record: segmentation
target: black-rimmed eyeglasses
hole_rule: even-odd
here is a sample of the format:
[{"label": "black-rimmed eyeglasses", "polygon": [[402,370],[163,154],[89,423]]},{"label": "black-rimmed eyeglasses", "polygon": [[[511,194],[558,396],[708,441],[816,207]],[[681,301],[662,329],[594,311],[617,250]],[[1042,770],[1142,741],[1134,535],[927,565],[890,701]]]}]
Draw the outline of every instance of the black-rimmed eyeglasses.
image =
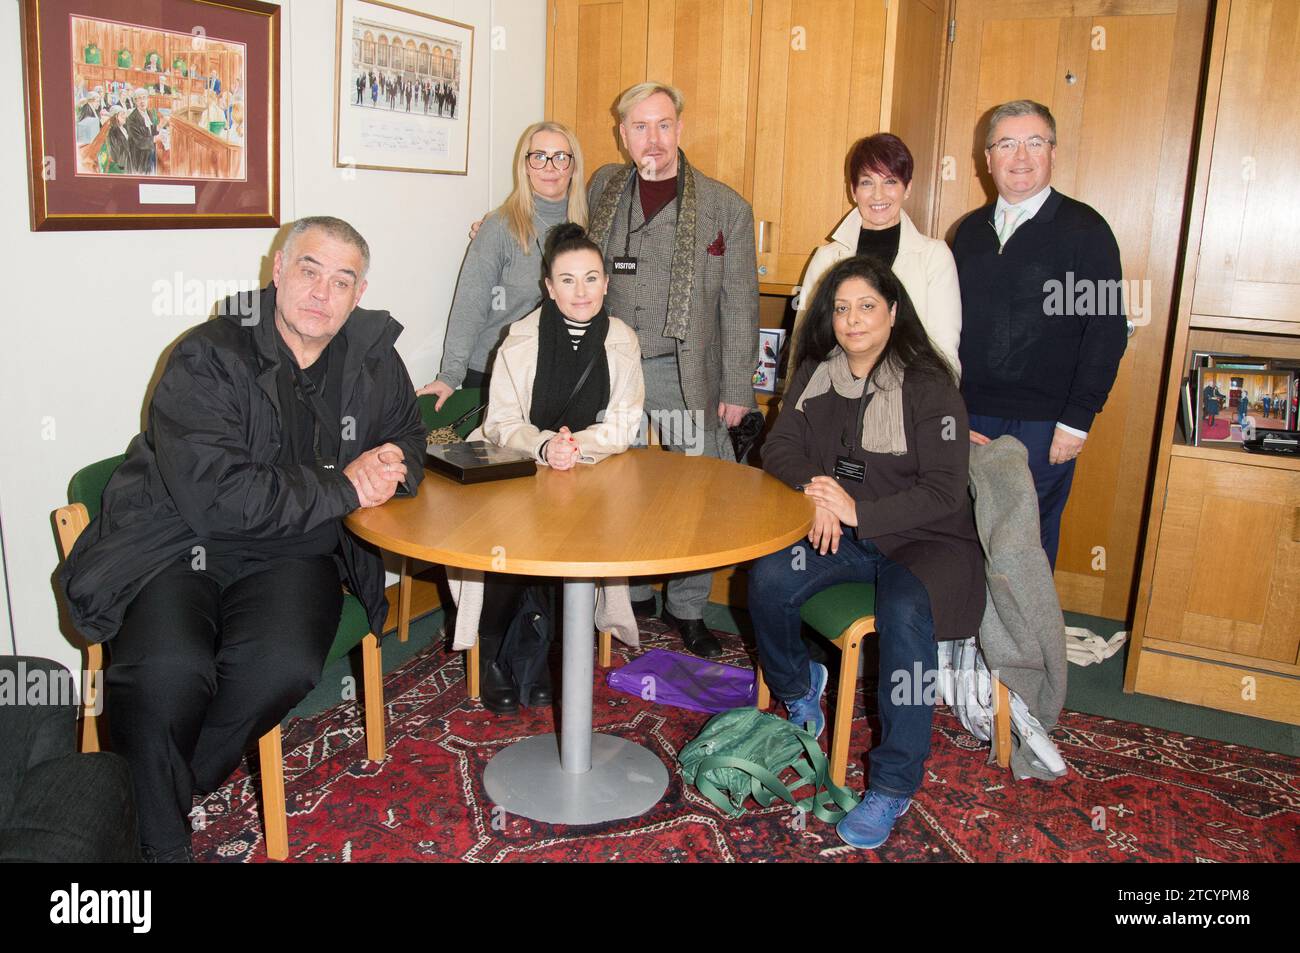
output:
[{"label": "black-rimmed eyeglasses", "polygon": [[564,152],[558,152],[550,155],[544,152],[529,152],[526,157],[529,167],[539,171],[544,169],[549,161],[557,171],[563,171],[568,168],[572,160],[572,156]]}]

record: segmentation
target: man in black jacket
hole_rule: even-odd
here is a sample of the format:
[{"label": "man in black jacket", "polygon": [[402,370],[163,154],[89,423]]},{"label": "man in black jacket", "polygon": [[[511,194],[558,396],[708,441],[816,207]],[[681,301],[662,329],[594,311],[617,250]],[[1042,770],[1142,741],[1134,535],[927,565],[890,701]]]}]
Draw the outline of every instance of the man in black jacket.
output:
[{"label": "man in black jacket", "polygon": [[249,745],[277,723],[317,682],[340,620],[343,580],[364,605],[372,631],[381,632],[387,610],[381,555],[344,530],[341,519],[356,508],[378,506],[397,493],[414,493],[423,472],[424,430],[409,377],[393,345],[402,328],[387,312],[359,309],[370,253],[364,240],[347,222],[321,217],[297,221],[274,261],[273,286],[224,301],[216,318],[190,331],[174,348],[149,408],[148,430],[135,438],[104,493],[102,513],[82,534],[59,575],[77,628],[92,641],[112,640],[106,699],[113,748],[132,765],[145,859],[184,860],[190,856],[188,815],[194,793],[207,793],[224,783]]},{"label": "man in black jacket", "polygon": [[953,245],[962,296],[961,387],[970,415],[971,442],[981,444],[1007,433],[1025,444],[1039,500],[1041,538],[1051,564],[1055,567],[1061,517],[1068,497],[1075,464],[1096,414],[1102,410],[1126,347],[1126,330],[1119,248],[1108,224],[1093,208],[1050,189],[1057,128],[1049,110],[1037,102],[1022,100],[1001,105],[992,112],[985,150],[989,170],[1000,197],[972,213],[959,225]]}]

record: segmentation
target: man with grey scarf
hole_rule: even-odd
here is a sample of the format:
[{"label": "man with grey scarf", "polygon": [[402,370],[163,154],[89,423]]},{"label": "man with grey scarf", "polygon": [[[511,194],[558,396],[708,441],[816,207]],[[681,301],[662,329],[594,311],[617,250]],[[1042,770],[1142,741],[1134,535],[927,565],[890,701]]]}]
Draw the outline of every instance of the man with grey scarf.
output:
[{"label": "man with grey scarf", "polygon": [[[606,307],[635,330],[641,349],[646,391],[645,410],[660,442],[671,450],[735,460],[728,433],[755,405],[752,377],[758,359],[758,297],[752,207],[737,192],[691,167],[677,145],[682,128],[683,95],[671,85],[648,81],[628,89],[618,101],[619,133],[631,163],[606,165],[595,172],[589,185],[590,235],[605,253],[610,280]],[[680,634],[687,649],[700,657],[718,657],[722,648],[701,621],[713,582],[711,571],[673,577],[666,581],[662,619]],[[632,588],[633,608],[640,617],[654,614],[654,590],[644,584]]]}]

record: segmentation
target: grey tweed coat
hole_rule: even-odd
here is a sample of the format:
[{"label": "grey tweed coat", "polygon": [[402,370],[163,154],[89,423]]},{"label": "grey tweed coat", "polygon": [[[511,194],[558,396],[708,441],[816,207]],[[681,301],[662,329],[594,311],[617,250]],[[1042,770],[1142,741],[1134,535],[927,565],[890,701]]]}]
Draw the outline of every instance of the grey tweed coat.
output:
[{"label": "grey tweed coat", "polygon": [[[695,238],[695,269],[686,339],[675,343],[684,398],[688,410],[701,412],[706,431],[719,427],[717,408],[719,401],[750,408],[756,407],[752,379],[758,358],[759,305],[752,206],[734,190],[692,168],[695,179],[697,218]],[[643,320],[665,320],[673,242],[669,241],[642,243],[637,277],[611,275],[607,303],[610,312],[635,322],[637,306],[645,309]],[[603,247],[609,268],[614,256],[622,255],[632,194],[630,188],[625,190]],[[611,176],[629,167],[619,164],[608,164],[595,171],[588,188],[590,208],[595,208]],[[639,204],[632,211],[633,229],[644,221]],[[675,218],[675,209],[671,206],[659,214]]]}]

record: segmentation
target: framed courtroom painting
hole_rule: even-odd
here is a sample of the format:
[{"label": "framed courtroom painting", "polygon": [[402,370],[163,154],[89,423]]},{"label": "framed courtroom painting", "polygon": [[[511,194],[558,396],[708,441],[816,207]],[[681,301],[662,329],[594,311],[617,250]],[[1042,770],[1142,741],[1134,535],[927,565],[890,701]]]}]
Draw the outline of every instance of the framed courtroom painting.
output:
[{"label": "framed courtroom painting", "polygon": [[336,25],[334,162],[339,168],[454,174],[467,173],[474,27],[374,0],[338,0]]},{"label": "framed courtroom painting", "polygon": [[251,0],[23,0],[24,65],[32,227],[35,231],[209,227],[277,227],[279,223],[279,82],[280,7]]}]

